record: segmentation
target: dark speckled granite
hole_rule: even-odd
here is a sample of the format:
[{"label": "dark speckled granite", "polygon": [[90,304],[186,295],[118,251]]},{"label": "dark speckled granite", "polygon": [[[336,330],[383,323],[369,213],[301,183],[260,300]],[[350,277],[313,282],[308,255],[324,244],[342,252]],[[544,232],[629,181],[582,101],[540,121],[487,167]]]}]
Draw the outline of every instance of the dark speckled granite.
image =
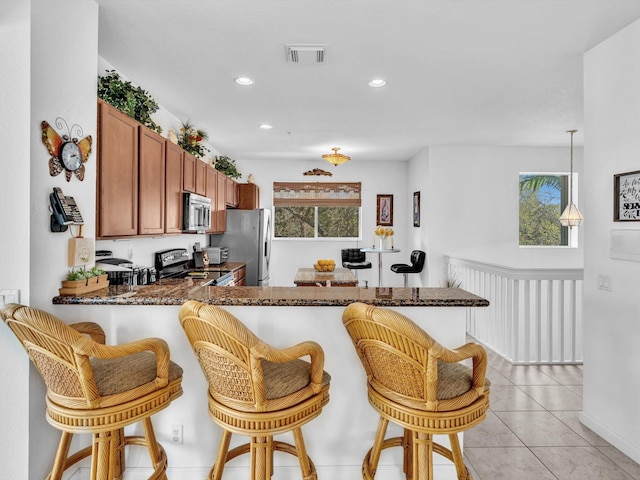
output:
[{"label": "dark speckled granite", "polygon": [[57,296],[53,298],[53,304],[135,305],[180,305],[189,299],[193,299],[216,305],[253,306],[346,306],[356,301],[378,306],[461,307],[482,307],[490,305],[487,300],[460,289],[442,288],[370,288],[336,287],[325,288],[311,287],[201,287],[198,282],[191,279],[171,279],[158,281],[155,285],[137,286],[114,286],[77,296]]}]

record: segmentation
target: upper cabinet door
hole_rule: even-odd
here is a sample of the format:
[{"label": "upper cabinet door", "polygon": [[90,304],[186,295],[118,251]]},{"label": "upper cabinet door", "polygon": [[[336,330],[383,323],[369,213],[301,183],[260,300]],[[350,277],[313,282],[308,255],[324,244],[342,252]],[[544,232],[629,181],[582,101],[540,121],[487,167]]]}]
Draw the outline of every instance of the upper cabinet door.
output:
[{"label": "upper cabinet door", "polygon": [[184,150],[183,157],[183,187],[184,191],[194,193],[196,192],[196,164],[197,160],[195,156],[185,151]]},{"label": "upper cabinet door", "polygon": [[181,233],[183,225],[182,199],[183,177],[183,168],[182,164],[183,158],[183,149],[180,147],[170,142],[166,142],[165,161],[165,233]]},{"label": "upper cabinet door", "polygon": [[138,133],[139,123],[106,103],[99,101],[99,110],[97,172],[97,237],[129,236],[138,234]]},{"label": "upper cabinet door", "polygon": [[226,177],[226,205],[233,207],[238,207],[238,185],[236,181],[229,177]]},{"label": "upper cabinet door", "polygon": [[218,216],[216,212],[217,206],[217,191],[218,187],[217,182],[217,172],[213,166],[207,164],[206,169],[206,192],[205,196],[211,200],[211,227],[206,233],[218,233],[218,228],[217,224]]},{"label": "upper cabinet door", "polygon": [[147,128],[140,127],[139,150],[139,228],[138,233],[142,235],[149,234],[164,234],[165,228],[165,139],[155,132]]},{"label": "upper cabinet door", "polygon": [[207,163],[200,160],[196,159],[195,176],[195,193],[203,196],[207,193],[206,192]]}]

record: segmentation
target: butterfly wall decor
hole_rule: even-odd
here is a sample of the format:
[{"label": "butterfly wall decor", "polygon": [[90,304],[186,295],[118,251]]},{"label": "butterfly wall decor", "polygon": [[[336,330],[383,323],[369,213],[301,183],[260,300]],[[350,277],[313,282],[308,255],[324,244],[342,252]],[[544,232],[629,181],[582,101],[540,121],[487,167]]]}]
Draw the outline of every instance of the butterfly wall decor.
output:
[{"label": "butterfly wall decor", "polygon": [[[92,142],[91,134],[79,141],[77,137],[82,137],[83,131],[79,125],[74,124],[70,130],[67,123],[62,117],[57,117],[55,124],[58,129],[66,128],[68,133],[61,136],[57,133],[49,123],[45,121],[41,122],[42,134],[42,141],[48,150],[51,157],[49,160],[49,172],[51,176],[58,176],[64,169],[67,182],[69,182],[73,173],[81,182],[84,178],[85,170],[84,163],[86,163],[91,152]],[[75,128],[76,137],[71,137],[72,132]]]}]

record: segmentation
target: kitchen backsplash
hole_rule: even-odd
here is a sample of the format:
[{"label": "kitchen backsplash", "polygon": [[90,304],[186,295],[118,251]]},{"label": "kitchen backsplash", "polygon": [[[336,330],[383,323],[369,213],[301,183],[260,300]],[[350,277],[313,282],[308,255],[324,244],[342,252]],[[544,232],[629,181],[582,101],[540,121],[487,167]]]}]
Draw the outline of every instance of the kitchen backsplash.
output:
[{"label": "kitchen backsplash", "polygon": [[130,259],[133,264],[145,266],[153,266],[155,261],[154,254],[158,251],[174,248],[185,248],[191,253],[196,242],[199,242],[201,247],[206,247],[208,243],[208,235],[204,234],[189,234],[164,237],[135,238],[116,240],[97,240],[95,243],[96,250],[108,250],[113,252],[113,257],[117,258]]}]

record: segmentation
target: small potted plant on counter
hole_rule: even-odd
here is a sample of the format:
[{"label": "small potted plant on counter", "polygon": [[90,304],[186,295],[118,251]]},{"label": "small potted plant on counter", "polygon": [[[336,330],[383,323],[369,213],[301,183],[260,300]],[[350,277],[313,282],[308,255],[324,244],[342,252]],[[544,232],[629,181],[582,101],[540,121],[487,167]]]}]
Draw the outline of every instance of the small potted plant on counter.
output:
[{"label": "small potted plant on counter", "polygon": [[58,290],[61,295],[71,295],[88,292],[100,289],[108,286],[109,284],[106,273],[97,267],[94,267],[88,270],[82,269],[77,270],[73,268],[66,274],[66,279],[62,281],[62,288]]}]

